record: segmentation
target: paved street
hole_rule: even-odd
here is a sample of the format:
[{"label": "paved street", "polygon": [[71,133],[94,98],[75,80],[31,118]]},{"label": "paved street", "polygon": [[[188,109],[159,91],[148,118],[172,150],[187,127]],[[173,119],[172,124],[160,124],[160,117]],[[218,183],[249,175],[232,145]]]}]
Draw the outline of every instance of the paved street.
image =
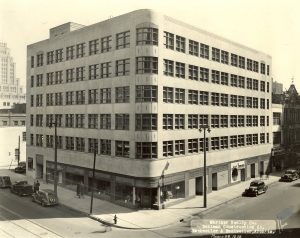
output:
[{"label": "paved street", "polygon": [[[210,219],[229,219],[252,220],[275,220],[280,214],[284,214],[286,220],[285,221],[286,225],[284,229],[300,228],[300,201],[299,197],[300,193],[300,179],[291,183],[283,183],[277,182],[271,185],[266,194],[263,194],[257,197],[239,197],[229,202],[195,216],[195,218]],[[193,236],[190,232],[189,222],[184,222],[179,225],[170,227],[164,230],[158,231],[162,234],[168,237],[184,237]],[[296,237],[295,235],[290,237]]]}]

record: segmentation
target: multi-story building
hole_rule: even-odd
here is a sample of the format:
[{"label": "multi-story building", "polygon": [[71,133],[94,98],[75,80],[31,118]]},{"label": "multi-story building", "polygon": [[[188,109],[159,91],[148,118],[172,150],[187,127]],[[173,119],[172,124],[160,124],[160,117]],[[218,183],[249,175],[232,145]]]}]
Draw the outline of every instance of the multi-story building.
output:
[{"label": "multi-story building", "polygon": [[8,48],[6,43],[1,43],[0,41],[0,109],[11,108],[14,104],[21,103],[25,103],[26,99],[25,98],[25,92],[23,92],[23,86],[20,85],[20,81],[16,76],[16,65],[13,60],[12,56],[10,54],[10,49]]},{"label": "multi-story building", "polygon": [[174,19],[148,10],[139,10],[89,26],[69,23],[50,29],[50,38],[30,45],[27,50],[27,130],[28,134],[27,155],[29,174],[34,177],[45,178],[53,174],[54,162],[54,129],[48,126],[56,120],[57,136],[59,182],[67,186],[83,181],[89,189],[92,183],[93,151],[97,152],[96,167],[96,188],[102,197],[125,205],[145,207],[166,206],[178,198],[189,198],[202,193],[203,187],[203,158],[204,144],[203,133],[199,132],[200,126],[209,126],[211,130],[206,141],[207,155],[208,191],[218,190],[234,183],[254,177],[267,169],[272,145],[271,104],[271,56]]}]

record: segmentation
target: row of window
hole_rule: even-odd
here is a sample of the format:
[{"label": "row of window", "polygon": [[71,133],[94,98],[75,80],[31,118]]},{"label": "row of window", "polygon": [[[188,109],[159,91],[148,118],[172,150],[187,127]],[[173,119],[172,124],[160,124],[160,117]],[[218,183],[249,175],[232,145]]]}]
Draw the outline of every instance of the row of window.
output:
[{"label": "row of window", "polygon": [[[180,88],[163,87],[163,102],[168,103],[188,104],[199,105],[204,105],[240,107],[254,108],[269,109],[270,103],[269,99],[253,97],[249,97],[238,95],[228,95],[230,94],[193,90],[188,90]],[[102,88],[100,89],[95,89],[72,91],[52,93],[46,93],[46,106],[55,106],[64,105],[98,104],[99,103],[103,104],[108,103],[112,103],[112,88]],[[135,102],[158,102],[157,90],[157,86],[151,85],[138,85],[136,88]],[[130,103],[130,86],[115,87],[115,103]],[[44,94],[38,94],[34,95],[31,95],[30,102],[31,107],[39,107],[43,106],[43,98]],[[88,95],[86,102],[86,92]]]},{"label": "row of window", "polygon": [[[50,51],[46,53],[46,61],[47,65],[61,62],[65,60],[70,60],[83,57],[86,55],[86,48],[88,48],[88,55],[94,55],[99,53],[103,53],[107,52],[112,51],[112,34],[104,37],[91,40],[86,45],[86,42],[83,42],[63,48],[58,49]],[[158,29],[154,28],[146,27],[136,28],[136,45],[158,45]],[[116,34],[115,39],[115,46],[116,50],[130,47],[130,31],[124,31]],[[36,67],[40,67],[44,65],[44,53],[38,53],[36,57]],[[31,67],[33,68],[35,67],[34,56],[31,56]]]},{"label": "row of window", "polygon": [[[197,129],[203,126],[209,126],[213,128],[244,127],[247,126],[247,127],[269,126],[269,116],[245,115],[223,115],[193,114],[163,114],[162,121],[162,127],[164,130],[183,129]],[[49,127],[55,121],[57,126],[60,127],[78,128],[86,128],[86,122],[87,124],[87,128],[98,129],[111,129],[111,124],[112,114],[54,114],[46,114],[46,121],[45,126]],[[157,114],[135,114],[135,131],[146,130],[157,130]],[[115,114],[115,130],[129,130],[130,120],[129,114]],[[35,117],[35,127],[44,127],[44,114],[37,114]],[[34,127],[34,115],[30,114],[30,125]]]},{"label": "row of window", "polygon": [[[247,97],[239,95],[230,95],[223,93],[210,92],[206,91],[191,90],[187,90],[187,104],[201,105],[226,106],[236,107],[259,108],[259,99],[260,101],[260,108],[265,110],[265,108],[269,109],[270,105],[269,99],[252,97]],[[186,89],[167,87],[163,87],[163,102],[168,103],[173,103],[186,104]]]},{"label": "row of window", "polygon": [[[204,144],[204,138],[196,138],[184,140],[167,141],[163,141],[163,157],[169,157],[179,155],[191,154],[205,151],[213,151],[232,148],[262,144],[269,143],[269,133],[262,133],[258,134],[235,135],[227,136],[206,138],[206,142]],[[62,149],[74,151],[94,153],[95,150],[97,154],[113,156],[112,145],[113,141],[105,139],[85,138],[81,137],[57,136],[56,144],[58,149]],[[137,159],[151,159],[158,158],[157,149],[157,142],[135,142],[135,155]],[[34,139],[34,134],[30,134],[30,145],[40,147],[54,148],[54,135],[46,135],[45,140],[43,134],[36,134]],[[121,141],[117,140],[115,143],[115,156],[129,158],[130,152],[130,145],[129,141]]]},{"label": "row of window", "polygon": [[[259,62],[236,54],[230,53],[227,51],[219,49],[215,47],[210,47],[209,45],[205,44],[189,39],[187,43],[186,38],[169,32],[164,31],[164,44],[165,48],[178,51],[179,52],[185,53],[206,59],[210,59],[214,61],[240,68],[259,73]],[[266,67],[265,63],[261,62],[260,65],[260,73],[270,75],[270,67],[268,64]],[[188,51],[187,48],[187,44],[188,44]]]}]

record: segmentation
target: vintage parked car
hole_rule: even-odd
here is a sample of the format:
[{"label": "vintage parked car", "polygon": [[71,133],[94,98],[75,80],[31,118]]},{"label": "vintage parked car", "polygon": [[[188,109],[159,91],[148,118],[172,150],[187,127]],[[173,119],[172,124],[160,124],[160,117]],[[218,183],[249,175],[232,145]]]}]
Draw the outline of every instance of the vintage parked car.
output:
[{"label": "vintage parked car", "polygon": [[33,186],[27,183],[29,182],[26,181],[18,181],[14,183],[11,187],[11,192],[19,195],[20,196],[27,196],[32,195],[33,191]]},{"label": "vintage parked car", "polygon": [[298,179],[299,177],[298,171],[294,169],[290,169],[286,170],[284,175],[282,176],[281,177],[279,181],[287,182],[291,182]]},{"label": "vintage parked car", "polygon": [[0,188],[7,188],[11,187],[11,181],[9,176],[0,176]]},{"label": "vintage parked car", "polygon": [[18,166],[14,169],[15,173],[25,173],[26,171],[26,162],[19,162]]},{"label": "vintage parked car", "polygon": [[58,205],[58,199],[55,195],[53,191],[48,189],[43,190],[37,191],[37,192],[32,194],[32,201],[41,204],[43,206],[51,206]]},{"label": "vintage parked car", "polygon": [[257,180],[255,180],[250,183],[250,187],[244,191],[242,195],[245,196],[258,196],[259,194],[266,193],[266,192],[268,188],[268,187],[263,181]]}]

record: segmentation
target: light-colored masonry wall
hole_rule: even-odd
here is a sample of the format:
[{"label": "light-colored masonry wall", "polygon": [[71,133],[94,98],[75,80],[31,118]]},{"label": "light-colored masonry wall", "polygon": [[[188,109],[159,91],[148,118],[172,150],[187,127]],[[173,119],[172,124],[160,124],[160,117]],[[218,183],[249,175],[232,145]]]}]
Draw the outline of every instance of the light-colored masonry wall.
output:
[{"label": "light-colored masonry wall", "polygon": [[[269,133],[270,139],[269,144],[246,146],[236,149],[229,149],[211,152],[207,153],[208,165],[212,165],[270,153],[272,145],[271,109],[251,109],[247,108],[191,105],[166,104],[162,102],[164,86],[238,95],[269,99],[271,106],[271,74],[268,76],[194,56],[188,54],[188,39],[204,43],[210,46],[210,56],[212,46],[259,62],[263,61],[272,68],[270,56],[198,29],[165,16],[146,10],[140,10],[101,22],[69,33],[59,37],[42,41],[28,46],[27,59],[27,124],[29,120],[29,115],[33,114],[102,113],[130,113],[130,131],[63,128],[58,128],[58,135],[91,138],[95,138],[130,141],[130,158],[119,158],[114,156],[114,143],[112,143],[112,156],[108,157],[97,155],[96,169],[138,177],[154,177],[160,175],[167,162],[169,163],[168,174],[199,168],[203,163],[203,154],[188,155],[169,158],[162,158],[162,142],[166,140],[201,138],[204,134],[195,129],[162,131],[162,117],[163,113],[178,114],[191,114],[260,115],[270,116],[270,126],[261,127],[225,128],[212,129],[208,136],[213,137],[260,133]],[[112,88],[112,99],[114,103],[114,87],[130,85],[130,103],[82,105],[46,106],[46,99],[44,95],[44,107],[30,107],[30,95],[101,88]],[[188,78],[188,64],[190,64],[265,81],[270,83],[270,92],[262,92],[190,80]],[[43,73],[45,86],[45,73],[86,65],[86,72],[85,81],[34,88],[30,88],[30,76]],[[49,65],[45,64],[46,59],[44,55],[44,66],[32,69],[30,65],[30,57],[42,51],[45,55],[47,51],[63,48],[65,57],[65,47],[86,42],[85,53],[86,57]],[[126,76],[95,80],[88,80],[88,65],[112,61],[112,72],[114,76],[116,60],[130,58],[130,76]],[[158,46],[136,46],[136,27],[142,23],[156,25],[159,30],[159,41]],[[58,161],[63,163],[92,168],[93,157],[92,153],[58,150]],[[135,60],[136,56],[158,56],[158,75],[135,75]],[[153,132],[135,132],[135,113],[158,113],[158,130]],[[148,160],[135,160],[135,141],[158,141],[158,159]],[[158,85],[158,103],[135,103],[135,85],[144,85],[146,84]],[[186,63],[186,79],[163,76],[163,59],[166,59]],[[111,35],[113,52],[101,53],[88,57],[88,41]],[[164,30],[186,38],[186,54],[167,49],[163,46],[164,36]],[[28,144],[27,157],[35,158],[37,153],[43,155],[46,160],[53,160],[54,149],[33,147]],[[115,50],[116,33],[130,30],[130,48]],[[49,135],[54,134],[54,130],[44,127],[38,128],[27,125],[28,133]],[[112,128],[114,128],[114,119],[112,115]]]}]

